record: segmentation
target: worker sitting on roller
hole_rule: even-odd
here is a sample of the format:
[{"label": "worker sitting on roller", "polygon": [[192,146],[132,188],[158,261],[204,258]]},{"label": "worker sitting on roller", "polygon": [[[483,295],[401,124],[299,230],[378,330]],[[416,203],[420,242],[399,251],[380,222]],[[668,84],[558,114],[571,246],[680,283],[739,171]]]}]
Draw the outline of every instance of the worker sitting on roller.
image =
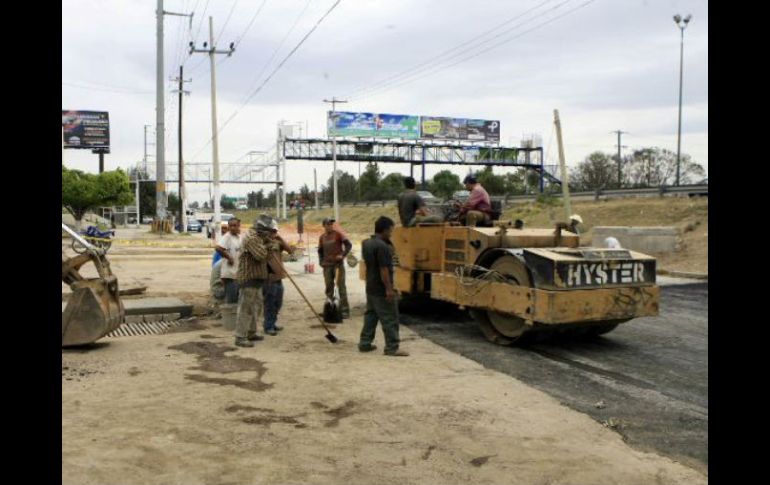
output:
[{"label": "worker sitting on roller", "polygon": [[473,175],[467,175],[463,182],[467,191],[471,192],[466,202],[460,207],[459,216],[461,222],[468,226],[474,227],[480,223],[487,225],[490,223],[492,210],[490,196]]},{"label": "worker sitting on roller", "polygon": [[439,216],[431,215],[423,199],[416,191],[416,183],[414,178],[410,176],[404,178],[404,185],[406,190],[398,196],[398,208],[400,220],[404,227],[412,227],[419,223],[440,223],[444,220]]},{"label": "worker sitting on roller", "polygon": [[578,225],[583,223],[582,217],[577,214],[573,214],[570,218],[570,222],[567,228],[570,232],[577,234],[579,234]]}]

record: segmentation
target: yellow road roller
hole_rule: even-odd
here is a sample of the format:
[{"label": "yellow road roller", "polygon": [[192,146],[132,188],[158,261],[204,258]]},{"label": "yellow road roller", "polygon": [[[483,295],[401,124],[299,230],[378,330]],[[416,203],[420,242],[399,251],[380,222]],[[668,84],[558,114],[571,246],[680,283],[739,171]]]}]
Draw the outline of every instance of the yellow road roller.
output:
[{"label": "yellow road roller", "polygon": [[[407,299],[421,296],[453,303],[468,310],[486,337],[497,344],[510,345],[525,335],[540,332],[569,332],[598,335],[603,334],[636,317],[658,315],[659,287],[655,284],[656,262],[654,257],[630,250],[589,247],[580,247],[578,235],[567,231],[564,224],[556,224],[555,228],[514,228],[509,222],[502,222],[493,227],[469,227],[451,223],[417,225],[413,227],[396,227],[392,237],[395,253],[394,287]],[[359,274],[365,275],[362,263]]]}]

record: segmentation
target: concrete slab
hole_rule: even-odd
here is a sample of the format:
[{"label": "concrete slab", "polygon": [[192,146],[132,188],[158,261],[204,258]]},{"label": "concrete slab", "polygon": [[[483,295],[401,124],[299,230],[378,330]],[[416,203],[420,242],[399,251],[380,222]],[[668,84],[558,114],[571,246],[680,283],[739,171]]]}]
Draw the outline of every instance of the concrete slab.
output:
[{"label": "concrete slab", "polygon": [[679,230],[675,227],[669,227],[665,226],[653,227],[611,226],[597,226],[592,229],[593,233],[593,245],[598,246],[603,246],[605,238],[612,236],[618,240],[623,248],[650,254],[661,253],[669,253],[676,250],[679,234]]},{"label": "concrete slab", "polygon": [[[126,315],[158,315],[160,320],[162,315],[178,315],[178,318],[182,318],[192,316],[193,306],[177,298],[171,297],[153,297],[149,298],[123,300]],[[67,302],[62,302],[62,312],[63,312]]]}]

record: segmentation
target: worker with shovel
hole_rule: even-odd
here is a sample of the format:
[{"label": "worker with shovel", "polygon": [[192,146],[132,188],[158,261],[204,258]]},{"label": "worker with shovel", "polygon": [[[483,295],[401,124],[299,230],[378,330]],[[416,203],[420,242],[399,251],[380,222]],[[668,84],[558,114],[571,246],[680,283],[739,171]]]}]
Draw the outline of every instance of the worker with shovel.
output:
[{"label": "worker with shovel", "polygon": [[263,287],[268,276],[267,261],[273,246],[270,231],[273,219],[266,215],[261,215],[254,223],[243,241],[239,257],[238,272],[238,281],[240,289],[235,331],[235,345],[243,347],[254,347],[253,341],[264,340],[263,336],[257,334],[257,319],[263,310]]},{"label": "worker with shovel", "polygon": [[334,301],[335,282],[339,293],[339,302],[342,318],[349,318],[350,314],[345,281],[345,269],[344,262],[346,257],[352,248],[352,244],[346,236],[334,228],[335,219],[325,218],[322,223],[325,232],[319,237],[318,250],[319,260],[322,267],[325,283],[325,293],[328,301]]}]

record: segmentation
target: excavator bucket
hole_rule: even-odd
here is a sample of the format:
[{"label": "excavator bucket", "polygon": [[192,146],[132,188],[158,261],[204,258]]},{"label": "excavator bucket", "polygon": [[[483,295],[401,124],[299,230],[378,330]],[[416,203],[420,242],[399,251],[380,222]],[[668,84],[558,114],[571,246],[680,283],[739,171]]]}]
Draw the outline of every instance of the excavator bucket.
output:
[{"label": "excavator bucket", "polygon": [[[117,278],[112,274],[103,250],[89,245],[86,252],[72,258],[67,257],[62,251],[62,281],[70,286],[72,293],[62,313],[62,347],[89,344],[117,329],[124,319],[125,311],[120,298]],[[79,268],[91,261],[96,267],[99,276],[95,278],[84,278],[79,272]],[[62,225],[74,237],[80,237]]]}]

